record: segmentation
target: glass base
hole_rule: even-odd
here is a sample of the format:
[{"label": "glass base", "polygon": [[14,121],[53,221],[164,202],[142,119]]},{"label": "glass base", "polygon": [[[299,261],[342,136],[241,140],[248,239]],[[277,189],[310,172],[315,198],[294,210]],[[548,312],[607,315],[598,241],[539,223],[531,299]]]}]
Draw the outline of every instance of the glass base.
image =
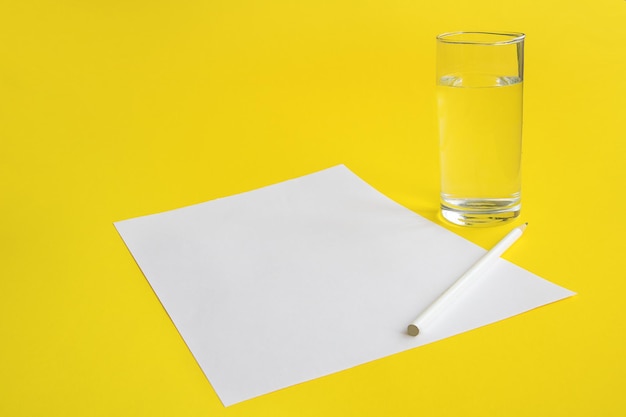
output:
[{"label": "glass base", "polygon": [[520,213],[521,205],[519,196],[505,199],[462,199],[448,198],[442,195],[441,208],[441,213],[443,218],[454,224],[462,226],[491,226],[510,221],[518,217]]}]

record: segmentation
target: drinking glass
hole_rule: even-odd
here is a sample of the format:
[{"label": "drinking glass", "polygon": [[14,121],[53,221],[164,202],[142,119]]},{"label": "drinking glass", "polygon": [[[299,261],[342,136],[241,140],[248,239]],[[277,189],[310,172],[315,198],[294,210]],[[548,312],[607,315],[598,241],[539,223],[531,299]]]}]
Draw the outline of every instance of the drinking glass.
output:
[{"label": "drinking glass", "polygon": [[454,224],[468,226],[488,226],[513,219],[519,215],[521,206],[521,166],[524,33],[455,32],[442,34],[437,37],[437,104],[439,125],[441,184],[441,212],[443,217]]}]

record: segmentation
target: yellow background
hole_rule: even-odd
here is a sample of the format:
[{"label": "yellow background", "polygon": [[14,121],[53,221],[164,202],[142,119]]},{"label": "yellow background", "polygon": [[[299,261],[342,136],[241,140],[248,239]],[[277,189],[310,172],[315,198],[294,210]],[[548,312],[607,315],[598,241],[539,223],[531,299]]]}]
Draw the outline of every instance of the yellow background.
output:
[{"label": "yellow background", "polygon": [[[18,416],[614,416],[626,416],[625,210],[626,0],[465,1],[353,0],[150,0],[2,0],[0,10],[0,416]],[[504,257],[579,294],[575,297],[471,332],[228,407],[223,407],[114,229],[112,222],[222,197],[343,163],[391,198],[438,223],[438,164],[434,95],[435,35],[453,30],[507,30],[527,33],[525,85],[522,220],[531,223],[526,234]],[[511,226],[477,230],[445,226],[486,248],[494,244]]]}]

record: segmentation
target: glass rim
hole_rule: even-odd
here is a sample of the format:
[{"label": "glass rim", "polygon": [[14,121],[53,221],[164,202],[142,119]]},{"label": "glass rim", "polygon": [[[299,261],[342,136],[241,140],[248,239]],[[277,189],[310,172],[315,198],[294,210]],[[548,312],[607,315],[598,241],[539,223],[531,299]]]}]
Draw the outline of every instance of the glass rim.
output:
[{"label": "glass rim", "polygon": [[[437,41],[444,43],[453,44],[485,45],[508,45],[522,42],[525,38],[526,34],[519,32],[497,32],[475,31],[457,31],[455,32],[448,32],[440,34],[436,37]],[[494,36],[495,37],[503,37],[506,39],[498,40],[485,40],[455,39],[449,39],[460,35],[486,35],[486,37]]]}]

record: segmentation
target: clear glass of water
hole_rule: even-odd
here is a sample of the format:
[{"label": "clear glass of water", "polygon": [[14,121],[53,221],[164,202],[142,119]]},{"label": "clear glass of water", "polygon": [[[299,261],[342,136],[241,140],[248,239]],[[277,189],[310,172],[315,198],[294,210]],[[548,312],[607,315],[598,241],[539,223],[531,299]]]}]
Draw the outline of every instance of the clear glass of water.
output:
[{"label": "clear glass of water", "polygon": [[437,102],[439,126],[441,181],[441,212],[443,217],[454,224],[468,226],[487,226],[514,219],[519,215],[521,206],[521,166],[524,33],[454,32],[437,36]]}]

